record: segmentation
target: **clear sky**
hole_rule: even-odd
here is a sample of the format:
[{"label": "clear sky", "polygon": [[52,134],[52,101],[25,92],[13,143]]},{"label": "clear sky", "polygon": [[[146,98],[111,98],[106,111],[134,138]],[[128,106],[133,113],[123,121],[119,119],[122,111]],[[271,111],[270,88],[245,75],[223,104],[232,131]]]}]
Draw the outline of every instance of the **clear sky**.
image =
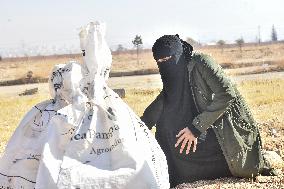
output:
[{"label": "clear sky", "polygon": [[26,48],[33,46],[49,47],[55,49],[59,46],[69,48],[79,48],[78,33],[80,26],[87,24],[89,21],[98,20],[106,22],[107,26],[107,41],[112,48],[115,48],[117,44],[122,44],[127,47],[131,47],[131,41],[136,34],[141,34],[145,47],[150,47],[156,38],[164,34],[174,34],[179,33],[182,38],[191,37],[200,42],[207,43],[222,39],[228,42],[233,42],[238,38],[243,37],[245,41],[255,41],[258,31],[259,25],[262,40],[269,40],[273,23],[278,33],[278,38],[284,39],[284,0],[138,0],[40,0],[0,0],[0,52],[18,48]]}]

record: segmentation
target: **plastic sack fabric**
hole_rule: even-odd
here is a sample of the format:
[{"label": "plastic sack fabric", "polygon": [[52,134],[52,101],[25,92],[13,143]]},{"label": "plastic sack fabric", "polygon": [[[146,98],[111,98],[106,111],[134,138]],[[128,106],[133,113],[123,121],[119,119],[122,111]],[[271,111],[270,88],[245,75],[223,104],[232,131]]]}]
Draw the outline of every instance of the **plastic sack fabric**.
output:
[{"label": "plastic sack fabric", "polygon": [[[170,188],[166,158],[163,152],[151,132],[134,112],[124,103],[120,97],[107,86],[106,82],[108,78],[112,59],[110,51],[104,38],[105,32],[105,25],[97,22],[89,24],[81,29],[80,35],[80,43],[83,54],[83,65],[73,62],[55,67],[50,78],[50,89],[53,100],[45,102],[41,111],[33,108],[25,117],[9,142],[3,158],[7,163],[1,163],[0,172],[0,186],[8,186],[12,188],[92,188],[103,189],[107,188],[134,189]],[[32,126],[27,123],[36,116],[44,120],[42,129],[39,133],[37,138],[26,136],[27,144],[22,143],[23,127],[27,128]],[[15,154],[19,153],[18,148],[22,148],[22,157],[17,159],[25,159],[26,164],[19,164],[14,168]],[[48,116],[41,114],[46,107],[54,113]],[[16,171],[17,169],[26,170],[21,173]],[[30,149],[34,149],[33,153],[28,153]],[[34,153],[38,156],[27,156]],[[26,148],[16,146],[22,146],[26,144]],[[30,161],[34,157],[38,160]],[[21,177],[10,177],[15,175]]]},{"label": "plastic sack fabric", "polygon": [[0,160],[0,188],[34,188],[43,149],[47,132],[47,128],[53,116],[57,114],[57,111],[68,104],[64,99],[64,92],[57,89],[62,85],[62,76],[64,76],[64,63],[59,65],[55,66],[49,78],[50,93],[53,99],[44,101],[34,106],[23,118],[10,139]]}]

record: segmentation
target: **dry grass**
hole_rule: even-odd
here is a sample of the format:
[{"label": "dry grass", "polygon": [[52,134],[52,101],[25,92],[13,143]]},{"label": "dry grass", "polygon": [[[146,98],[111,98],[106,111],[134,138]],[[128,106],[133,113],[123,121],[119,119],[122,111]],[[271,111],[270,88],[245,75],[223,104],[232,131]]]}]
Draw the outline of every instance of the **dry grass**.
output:
[{"label": "dry grass", "polygon": [[5,96],[1,96],[0,99],[0,134],[0,153],[2,153],[7,143],[13,132],[25,114],[31,107],[37,103],[46,99],[48,99],[48,96],[43,94],[36,94],[38,95],[28,96]]},{"label": "dry grass", "polygon": [[284,160],[284,85],[283,80],[266,80],[258,81],[244,82],[240,85],[240,89],[243,95],[245,96],[255,118],[260,125],[260,129],[264,148],[268,150],[272,150],[278,152]]},{"label": "dry grass", "polygon": [[17,79],[26,77],[28,71],[32,71],[34,77],[38,77],[47,78],[49,75],[54,65],[68,62],[69,61],[73,59],[69,58],[46,58],[48,57],[41,59],[38,60],[28,59],[27,60],[23,59],[19,61],[15,62],[0,62],[0,70],[1,72],[0,81],[4,81]]},{"label": "dry grass", "polygon": [[[283,70],[284,68],[283,64],[284,60],[284,43],[278,43],[280,44],[275,44],[256,46],[249,46],[243,47],[242,54],[238,47],[230,47],[224,48],[224,51],[217,47],[212,48],[206,47],[199,49],[199,51],[212,55],[220,64],[226,68],[231,68],[250,67],[254,66],[257,72],[276,71],[280,69]],[[7,81],[21,78],[25,78],[28,71],[32,71],[35,77],[43,78],[47,78],[52,68],[56,64],[65,63],[71,60],[82,62],[82,58],[79,56],[73,56],[73,58],[65,56],[67,57],[43,57],[40,59],[26,58],[18,59],[18,61],[4,61],[0,62],[0,70],[2,74],[0,76],[0,81]],[[130,72],[144,70],[157,70],[157,66],[152,56],[151,51],[144,51],[139,54],[140,61],[137,63],[135,52],[130,51],[119,54],[114,54],[113,56],[112,73],[123,72]],[[241,74],[243,73],[248,74],[253,69],[249,69],[249,71],[238,70],[232,74]],[[281,62],[282,66],[278,66],[279,62]]]},{"label": "dry grass", "polygon": [[284,43],[279,43],[277,44],[257,45],[243,46],[242,51],[237,47],[230,47],[224,48],[223,53],[221,48],[205,48],[201,49],[201,51],[212,55],[216,60],[222,64],[223,63],[235,63],[237,64],[252,63],[252,64],[256,62],[262,64],[271,61],[277,61],[282,60],[284,59],[283,54],[284,56]]}]

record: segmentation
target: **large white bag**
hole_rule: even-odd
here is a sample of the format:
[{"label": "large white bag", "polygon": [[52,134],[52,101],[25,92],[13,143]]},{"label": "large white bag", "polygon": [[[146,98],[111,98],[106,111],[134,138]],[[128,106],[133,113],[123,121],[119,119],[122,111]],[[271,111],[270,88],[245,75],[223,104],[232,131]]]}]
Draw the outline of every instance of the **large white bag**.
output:
[{"label": "large white bag", "polygon": [[[152,134],[136,114],[107,86],[106,82],[111,62],[111,56],[110,51],[104,39],[104,25],[99,23],[90,23],[87,27],[83,28],[80,34],[81,46],[84,53],[83,79],[81,81],[81,91],[84,91],[88,99],[87,101],[81,100],[73,101],[71,104],[60,110],[50,123],[48,140],[44,147],[43,158],[39,170],[36,186],[36,188],[99,188],[127,188],[132,189],[169,188],[167,164],[165,156]],[[73,93],[79,89],[74,88]],[[73,99],[77,95],[73,95]]]},{"label": "large white bag", "polygon": [[[165,156],[151,132],[140,119],[106,84],[111,66],[111,53],[104,39],[105,25],[100,23],[89,23],[80,33],[81,47],[84,53],[84,61],[83,65],[73,62],[55,67],[50,78],[51,93],[54,100],[44,102],[31,110],[25,117],[11,139],[1,160],[0,169],[0,186],[14,188],[38,188],[42,189],[63,188],[95,188],[100,189],[109,188],[134,189],[169,188],[167,164]],[[31,123],[36,119],[43,126],[34,132],[35,125]]]}]

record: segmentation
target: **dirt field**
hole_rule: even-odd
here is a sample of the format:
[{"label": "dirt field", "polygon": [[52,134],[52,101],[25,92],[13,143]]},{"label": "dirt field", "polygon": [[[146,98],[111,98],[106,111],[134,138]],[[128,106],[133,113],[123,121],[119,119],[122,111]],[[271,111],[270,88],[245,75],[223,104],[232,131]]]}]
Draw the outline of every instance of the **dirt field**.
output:
[{"label": "dirt field", "polygon": [[[227,69],[229,75],[235,75],[267,72],[272,71],[279,71],[284,70],[284,43],[278,43],[274,44],[269,44],[254,46],[256,45],[243,46],[242,51],[237,47],[225,47],[223,50],[218,47],[203,47],[197,50],[211,55],[222,66]],[[58,57],[26,58],[21,58],[13,61],[11,60],[6,60],[0,61],[0,82],[14,80],[22,78],[26,78],[28,71],[33,71],[33,78],[39,78],[44,79],[48,78],[50,71],[55,64],[65,63],[71,60],[75,60],[82,63],[82,58],[79,56],[71,55],[64,57]],[[157,71],[157,66],[153,58],[150,50],[145,50],[139,54],[139,62],[137,62],[136,53],[131,51],[119,53],[114,53],[113,58],[112,73],[141,71],[146,69],[145,73],[155,70]]]},{"label": "dirt field", "polygon": [[[201,51],[211,54],[225,68],[227,73],[236,84],[248,103],[256,120],[259,124],[263,143],[264,150],[272,150],[278,153],[284,160],[284,72],[280,72],[284,64],[284,44],[273,44],[264,46],[244,47],[241,54],[239,49],[235,47],[225,48],[223,52],[218,48],[201,49]],[[38,84],[31,84],[0,87],[0,156],[3,151],[9,139],[16,128],[19,122],[27,111],[37,103],[50,98],[47,83],[42,83]],[[144,110],[158,94],[162,87],[162,83],[158,74],[150,75],[122,77],[114,77],[109,79],[108,83],[111,88],[126,88],[126,96],[125,101],[138,115],[142,115]],[[54,64],[63,63],[72,59],[64,57],[62,58],[50,58],[38,60],[23,60],[15,62],[10,62],[4,61],[0,62],[0,81],[6,81],[26,77],[25,74],[31,69],[36,77],[47,78],[51,69]],[[276,188],[284,188],[284,181],[283,177],[284,165],[277,165],[282,175],[267,179],[271,179],[265,182],[248,179],[228,178],[211,181],[201,181],[189,184],[180,185],[177,189],[196,188]],[[119,54],[113,56],[113,72],[126,71],[130,71],[142,69],[156,69],[156,65],[152,59],[150,52],[146,52],[141,55],[141,61],[137,64],[135,54]],[[39,91],[37,94],[29,96],[21,96],[17,95],[28,89],[34,88],[38,87]],[[251,73],[262,73],[260,74],[249,74]]]},{"label": "dirt field", "polygon": [[[284,159],[284,108],[284,72],[272,73],[243,76],[232,77],[247,100],[260,127],[264,149],[276,151]],[[18,124],[20,120],[29,109],[38,102],[49,99],[48,88],[48,84],[32,84],[26,85],[4,87],[0,87],[0,140],[0,154],[2,153],[8,140],[11,136]],[[124,99],[138,115],[141,115],[145,109],[160,91],[162,85],[160,80],[159,75],[151,75],[147,76],[141,76],[114,78],[109,79],[109,85],[113,88],[126,88],[126,98]],[[283,187],[283,176],[276,177],[271,181],[262,183],[248,179],[242,179],[232,178],[209,181],[199,181],[194,183],[181,185],[177,188],[181,189],[190,188],[279,188]],[[27,89],[34,88],[39,87],[39,93],[31,96],[19,96],[17,95]],[[284,168],[283,164],[278,166],[283,174]]]}]

